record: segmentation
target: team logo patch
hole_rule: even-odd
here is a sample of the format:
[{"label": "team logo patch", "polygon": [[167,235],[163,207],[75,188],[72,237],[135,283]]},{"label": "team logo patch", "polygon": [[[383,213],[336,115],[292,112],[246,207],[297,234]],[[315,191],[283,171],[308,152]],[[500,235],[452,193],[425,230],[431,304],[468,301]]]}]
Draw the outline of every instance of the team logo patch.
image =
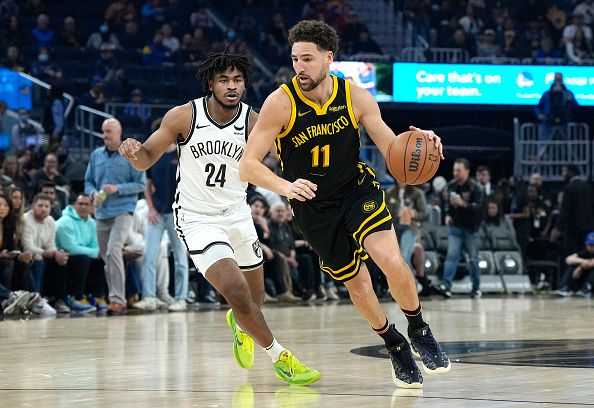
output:
[{"label": "team logo patch", "polygon": [[368,213],[374,211],[377,207],[377,203],[374,201],[366,201],[363,205],[362,207],[363,211]]},{"label": "team logo patch", "polygon": [[254,253],[258,258],[262,258],[262,251],[258,240],[257,240],[252,244],[252,248]]}]

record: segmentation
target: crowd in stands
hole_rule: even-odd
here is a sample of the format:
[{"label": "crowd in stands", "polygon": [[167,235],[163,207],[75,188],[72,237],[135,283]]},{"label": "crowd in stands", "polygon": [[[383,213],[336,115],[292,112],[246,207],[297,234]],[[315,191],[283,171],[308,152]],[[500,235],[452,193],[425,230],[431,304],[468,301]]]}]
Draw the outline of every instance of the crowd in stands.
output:
[{"label": "crowd in stands", "polygon": [[[63,138],[68,128],[62,90],[75,94],[78,103],[103,111],[108,101],[126,101],[121,120],[125,131],[131,123],[148,133],[154,118],[146,105],[147,101],[166,100],[177,103],[203,95],[197,80],[192,80],[195,67],[209,52],[227,50],[260,58],[275,74],[269,78],[258,69],[247,102],[257,106],[277,86],[292,76],[286,30],[300,18],[319,18],[334,26],[342,36],[341,55],[381,54],[381,49],[370,36],[370,31],[347,1],[311,0],[307,2],[285,1],[232,0],[213,2],[214,11],[199,2],[171,0],[113,0],[107,5],[92,6],[102,12],[86,15],[69,0],[1,0],[0,5],[0,66],[30,74],[53,86],[40,118],[44,132],[32,124],[29,110],[18,109],[18,120],[7,132],[10,141],[2,156],[0,187],[0,303],[7,314],[25,309],[42,314],[101,311],[109,306],[105,266],[99,252],[96,191],[85,194],[79,163],[70,158]],[[413,29],[433,46],[463,48],[472,56],[533,57],[537,62],[565,58],[575,64],[585,63],[591,56],[594,0],[546,2],[537,0],[506,1],[474,0],[412,1],[394,2]],[[573,264],[560,282],[551,282],[554,277],[528,270],[534,287],[547,288],[554,283],[564,296],[573,291],[588,295],[588,277],[594,252],[592,194],[588,184],[579,180],[579,170],[569,165],[564,193],[549,189],[535,173],[527,185],[514,177],[491,183],[489,168],[478,166],[475,179],[482,196],[471,231],[483,233],[494,227],[506,227],[515,238],[525,260],[534,259],[544,253],[558,253],[562,270]],[[282,198],[262,189],[248,189],[248,199],[265,257],[267,302],[323,301],[347,296],[344,286],[336,284],[320,271],[317,257],[292,222],[292,213]],[[147,280],[141,277],[147,220],[151,214],[151,201],[139,200],[123,239],[121,251],[111,255],[124,263],[125,283],[120,289],[127,304],[143,311],[161,308],[184,311],[186,302],[197,301],[212,303],[222,300],[189,264],[185,275],[177,272],[170,286],[169,250],[171,243],[164,237],[157,257],[153,288],[145,289]],[[425,272],[424,228],[448,224],[454,205],[452,191],[456,186],[439,177],[421,188],[396,184],[386,192],[403,255],[420,283],[422,295],[448,292],[432,286]],[[388,295],[387,284],[376,267],[370,267],[378,295]],[[211,20],[211,10],[226,18],[230,28],[224,32]],[[198,287],[176,288],[180,282],[198,282]],[[7,106],[0,102],[0,124]],[[570,206],[575,200],[586,207]],[[274,159],[267,164],[276,169]],[[562,194],[573,194],[571,201]]]},{"label": "crowd in stands", "polygon": [[433,47],[442,47],[463,49],[471,57],[505,57],[523,60],[527,58],[538,63],[557,64],[564,62],[573,65],[591,64],[593,56],[592,31],[591,26],[594,22],[594,2],[590,0],[564,0],[554,1],[532,0],[413,0],[396,2],[396,8],[402,10],[413,38],[421,37]]},{"label": "crowd in stands", "polygon": [[[150,229],[158,228],[152,217],[167,217],[167,208],[154,210],[160,199],[156,191],[145,199],[119,202],[110,184],[104,184],[99,193],[91,180],[108,176],[96,176],[97,166],[109,169],[120,164],[91,161],[87,171],[87,194],[80,192],[70,194],[71,186],[62,176],[57,157],[51,153],[46,155],[43,168],[28,174],[19,169],[19,159],[7,155],[3,165],[0,204],[0,218],[3,232],[0,253],[0,296],[6,313],[15,313],[24,308],[42,314],[94,312],[107,309],[116,284],[125,307],[147,311],[163,308],[172,311],[184,311],[188,302],[216,303],[222,300],[202,278],[194,295],[188,295],[188,285],[191,278],[184,246],[170,266],[169,254],[175,247],[175,234],[152,240]],[[594,255],[594,195],[589,183],[580,179],[577,167],[570,165],[564,169],[567,183],[560,193],[543,184],[541,175],[534,173],[527,184],[513,177],[492,182],[487,166],[477,166],[474,179],[470,174],[470,162],[460,158],[454,165],[453,178],[449,183],[441,176],[419,187],[396,184],[387,190],[386,199],[393,217],[401,252],[417,279],[421,296],[442,295],[449,297],[452,280],[459,271],[457,263],[463,251],[473,252],[469,245],[479,246],[494,229],[505,229],[526,261],[546,258],[555,253],[564,273],[554,277],[554,271],[527,270],[534,288],[545,291],[556,285],[559,295],[568,296],[574,293],[589,297]],[[320,271],[318,258],[292,221],[292,212],[283,198],[263,189],[250,186],[247,195],[265,259],[266,302],[314,302],[348,297],[346,290]],[[448,224],[448,250],[443,271],[445,287],[432,284],[425,271],[425,231]],[[387,296],[390,292],[384,277],[371,261],[370,269],[378,296]],[[140,174],[127,183],[124,175],[118,188],[142,191],[146,188],[144,174]],[[120,211],[129,221],[120,225],[103,226],[102,213]],[[153,257],[152,271],[147,274],[145,247],[150,240]],[[121,281],[117,284],[109,271],[117,261],[121,266]],[[463,230],[468,230],[471,241],[451,241],[449,235],[462,239]],[[100,254],[99,240],[110,241],[106,254]],[[104,190],[112,207],[97,201]],[[99,149],[94,155],[109,155],[108,150]],[[161,181],[150,174],[148,178],[158,185]],[[274,159],[269,158],[269,165],[275,169]],[[207,294],[196,299],[197,292]],[[472,297],[481,298],[480,291]],[[127,211],[130,203],[133,215]],[[480,281],[480,274],[472,280]]]}]

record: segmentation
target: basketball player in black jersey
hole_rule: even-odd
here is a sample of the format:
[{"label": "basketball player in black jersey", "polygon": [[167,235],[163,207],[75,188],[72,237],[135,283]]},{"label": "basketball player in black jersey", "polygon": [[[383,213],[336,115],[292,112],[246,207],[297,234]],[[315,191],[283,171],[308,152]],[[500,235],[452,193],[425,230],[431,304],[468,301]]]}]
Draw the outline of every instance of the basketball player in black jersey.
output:
[{"label": "basketball player in black jersey", "polygon": [[[276,377],[291,384],[304,385],[317,381],[320,377],[320,372],[303,364],[289,351],[279,344],[273,336],[260,310],[264,297],[264,283],[262,262],[240,270],[236,259],[247,252],[254,256],[259,248],[250,210],[245,201],[245,190],[247,186],[239,182],[237,160],[227,159],[227,173],[223,173],[221,183],[212,183],[210,177],[204,184],[205,170],[199,166],[191,143],[206,142],[222,133],[244,147],[247,136],[257,120],[258,115],[248,108],[249,116],[241,125],[240,137],[235,136],[236,132],[230,126],[234,127],[242,106],[240,101],[248,84],[251,65],[247,56],[223,53],[210,55],[199,67],[198,76],[201,80],[208,96],[173,108],[166,113],[159,128],[142,144],[136,140],[129,138],[120,145],[119,152],[136,169],[142,171],[152,166],[172,143],[178,143],[178,184],[174,206],[177,232],[186,246],[194,264],[205,277],[226,299],[232,308],[227,314],[227,321],[234,334],[234,355],[241,368],[250,368],[254,361],[254,340],[262,347],[273,361]],[[181,195],[190,191],[200,196],[227,203],[227,207],[220,211],[211,211],[204,203],[191,199],[176,204]],[[247,241],[235,238],[239,233],[254,236],[256,240]],[[222,190],[224,184],[234,186],[232,198]],[[195,124],[198,115],[207,117],[203,123]]]},{"label": "basketball player in black jersey", "polygon": [[[423,378],[411,354],[411,348],[405,337],[390,323],[380,307],[364,262],[370,255],[386,275],[392,295],[409,321],[408,334],[414,353],[421,357],[424,371],[428,373],[442,373],[450,370],[450,361],[434,338],[430,329],[423,319],[412,273],[400,254],[391,216],[386,206],[385,196],[370,167],[359,161],[359,125],[363,126],[384,156],[395,134],[382,120],[378,104],[369,92],[329,73],[329,68],[338,49],[338,35],[332,27],[320,21],[301,21],[289,31],[293,65],[296,75],[289,83],[284,84],[266,99],[240,162],[240,177],[244,180],[290,198],[296,223],[321,260],[321,269],[335,279],[344,282],[353,303],[359,312],[385,341],[393,367],[393,378],[396,385],[405,388],[422,388]],[[282,178],[277,176],[260,162],[274,141],[281,160]],[[442,152],[440,138],[430,131],[425,131],[438,149]]]}]

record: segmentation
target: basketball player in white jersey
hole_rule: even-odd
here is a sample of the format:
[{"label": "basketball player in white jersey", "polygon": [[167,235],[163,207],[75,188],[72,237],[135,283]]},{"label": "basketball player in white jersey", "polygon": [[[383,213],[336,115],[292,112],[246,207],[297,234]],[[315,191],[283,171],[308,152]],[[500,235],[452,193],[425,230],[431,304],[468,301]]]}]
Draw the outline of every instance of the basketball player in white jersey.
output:
[{"label": "basketball player in white jersey", "polygon": [[264,298],[263,259],[249,207],[246,202],[246,184],[239,179],[239,163],[249,134],[259,116],[241,100],[249,81],[251,66],[247,56],[223,53],[210,55],[199,67],[198,76],[209,96],[173,108],[165,114],[159,129],[154,132],[144,144],[132,139],[126,139],[118,150],[138,170],[145,170],[153,165],[171,143],[177,142],[179,159],[177,178],[177,189],[173,206],[176,231],[185,244],[195,266],[226,299],[232,309],[227,312],[227,321],[234,333],[234,354],[239,366],[250,369],[254,360],[254,339],[273,360],[276,378],[290,383],[304,385],[317,381],[320,377],[319,372],[306,366],[275,340],[260,310]]}]

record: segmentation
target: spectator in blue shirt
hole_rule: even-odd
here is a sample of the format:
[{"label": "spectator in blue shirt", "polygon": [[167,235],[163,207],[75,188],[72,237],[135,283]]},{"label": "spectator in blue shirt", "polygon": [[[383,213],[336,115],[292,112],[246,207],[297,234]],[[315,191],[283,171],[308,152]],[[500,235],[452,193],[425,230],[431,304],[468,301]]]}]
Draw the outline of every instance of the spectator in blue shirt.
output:
[{"label": "spectator in blue shirt", "polygon": [[141,17],[143,25],[155,25],[163,21],[165,17],[164,12],[164,8],[160,4],[160,0],[149,0],[141,7]]},{"label": "spectator in blue shirt", "polygon": [[152,44],[144,47],[143,52],[143,61],[145,65],[161,65],[170,61],[171,54],[170,49],[163,45],[164,35],[159,31],[157,31],[154,36]]},{"label": "spectator in blue shirt", "polygon": [[102,125],[105,146],[98,148],[92,152],[85,175],[85,193],[93,199],[99,246],[99,252],[106,265],[106,277],[109,294],[108,314],[120,314],[126,311],[125,272],[122,251],[124,243],[132,224],[132,215],[135,209],[139,193],[145,189],[146,179],[144,172],[138,172],[130,165],[128,161],[120,156],[117,151],[121,141],[122,128],[120,122],[113,117],[104,121]]},{"label": "spectator in blue shirt", "polygon": [[37,18],[37,28],[33,29],[31,33],[38,47],[42,47],[51,48],[54,46],[54,31],[49,28],[49,17],[44,14],[40,14]]}]

